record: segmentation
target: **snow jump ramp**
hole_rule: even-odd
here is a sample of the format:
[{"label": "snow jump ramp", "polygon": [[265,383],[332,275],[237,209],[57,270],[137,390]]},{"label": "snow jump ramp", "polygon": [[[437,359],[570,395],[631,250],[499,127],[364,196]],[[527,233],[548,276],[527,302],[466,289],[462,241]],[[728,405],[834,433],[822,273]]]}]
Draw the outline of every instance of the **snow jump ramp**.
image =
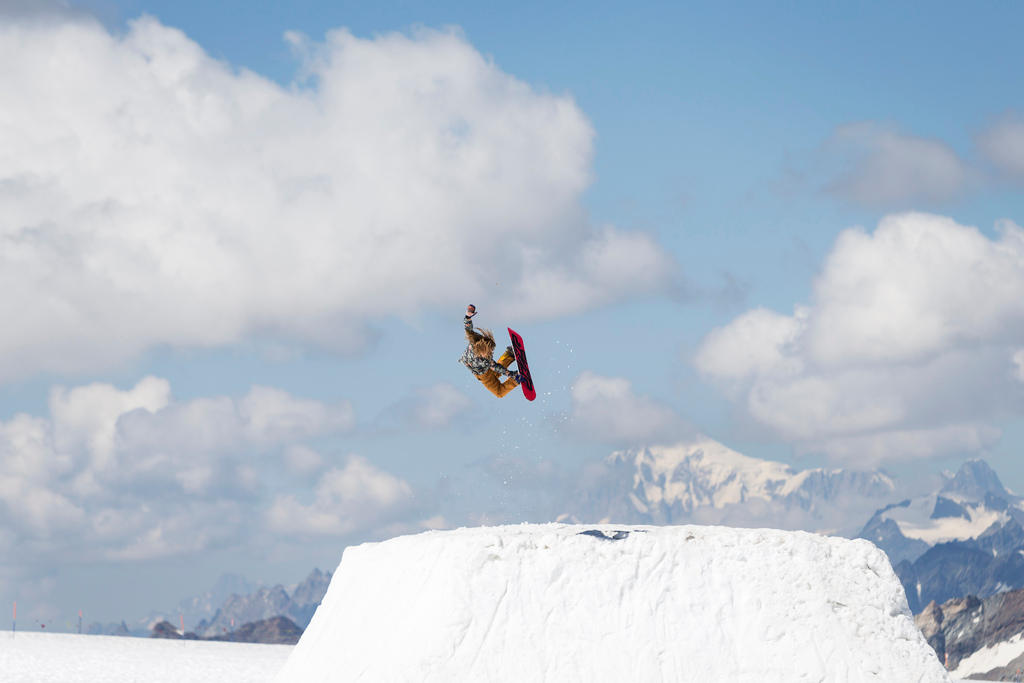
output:
[{"label": "snow jump ramp", "polygon": [[408,682],[505,681],[525,682],[628,681],[758,682],[837,681],[935,682],[951,680],[912,621],[902,588],[884,553],[868,542],[797,532],[693,526],[647,527],[548,524],[435,531],[347,548],[322,604],[276,680],[280,683],[325,681]]}]

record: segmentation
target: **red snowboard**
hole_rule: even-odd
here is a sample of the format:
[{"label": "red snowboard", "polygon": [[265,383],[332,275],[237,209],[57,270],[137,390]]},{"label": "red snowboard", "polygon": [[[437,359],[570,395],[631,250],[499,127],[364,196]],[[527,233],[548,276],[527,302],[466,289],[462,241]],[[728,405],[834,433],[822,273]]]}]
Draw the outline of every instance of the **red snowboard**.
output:
[{"label": "red snowboard", "polygon": [[526,356],[522,337],[512,329],[508,328],[517,365],[517,370],[522,376],[521,386],[526,399],[532,401],[536,398],[536,393],[530,372]]}]

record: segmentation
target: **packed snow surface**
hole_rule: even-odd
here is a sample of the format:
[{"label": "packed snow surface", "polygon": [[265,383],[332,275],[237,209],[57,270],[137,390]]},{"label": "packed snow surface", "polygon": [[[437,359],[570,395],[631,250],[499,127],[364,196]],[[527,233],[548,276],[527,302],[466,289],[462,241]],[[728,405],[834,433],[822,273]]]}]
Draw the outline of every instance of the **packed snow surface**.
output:
[{"label": "packed snow surface", "polygon": [[21,632],[14,635],[0,632],[0,679],[6,683],[184,683],[220,683],[224,681],[235,683],[266,683],[272,681],[294,646],[174,640],[68,634]]},{"label": "packed snow surface", "polygon": [[912,620],[902,588],[884,554],[869,542],[785,531],[690,526],[658,527],[587,526],[551,524],[434,531],[346,549],[322,604],[279,675],[279,683],[321,681],[753,681],[878,681],[925,682],[950,680]]}]

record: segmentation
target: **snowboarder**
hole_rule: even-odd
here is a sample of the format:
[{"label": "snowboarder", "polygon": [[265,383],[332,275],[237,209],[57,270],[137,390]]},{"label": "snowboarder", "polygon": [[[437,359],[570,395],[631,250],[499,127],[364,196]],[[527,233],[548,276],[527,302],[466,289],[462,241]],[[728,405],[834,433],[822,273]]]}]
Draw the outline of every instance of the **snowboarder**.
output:
[{"label": "snowboarder", "polygon": [[[490,330],[482,329],[478,331],[474,329],[472,319],[477,313],[475,305],[469,304],[464,319],[464,329],[469,343],[459,361],[468,368],[481,383],[498,398],[502,398],[518,386],[523,379],[518,371],[509,370],[508,366],[515,360],[513,349],[510,345],[496,362],[493,358],[496,343],[493,334]],[[500,375],[507,375],[508,379],[502,382]]]}]

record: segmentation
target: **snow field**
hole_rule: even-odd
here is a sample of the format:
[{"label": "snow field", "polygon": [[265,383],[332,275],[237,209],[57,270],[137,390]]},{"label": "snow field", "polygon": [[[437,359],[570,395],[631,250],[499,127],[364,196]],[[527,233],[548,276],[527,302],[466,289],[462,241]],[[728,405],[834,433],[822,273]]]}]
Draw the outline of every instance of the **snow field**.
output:
[{"label": "snow field", "polygon": [[952,500],[962,505],[970,518],[956,517],[932,518],[936,503],[936,494],[913,500],[908,507],[897,506],[883,513],[883,517],[894,520],[901,532],[907,538],[921,540],[931,545],[957,540],[964,540],[978,537],[993,524],[1004,524],[1010,520],[1010,515],[1004,511],[989,509],[983,504],[969,501],[955,494],[943,493],[942,497]]},{"label": "snow field", "polygon": [[319,681],[786,681],[949,681],[948,675],[912,621],[902,589],[885,555],[870,543],[798,532],[690,526],[660,527],[587,526],[550,524],[435,531],[347,549],[321,606],[278,677],[279,683]]},{"label": "snow field", "polygon": [[212,683],[264,683],[272,681],[294,646],[136,638],[53,633],[20,632],[13,636],[8,632],[0,634],[0,679],[6,683]]},{"label": "snow field", "polygon": [[972,675],[983,674],[996,668],[1007,666],[1011,661],[1024,654],[1024,641],[1021,634],[1017,634],[1008,640],[980,649],[962,660],[951,674],[965,679]]}]

